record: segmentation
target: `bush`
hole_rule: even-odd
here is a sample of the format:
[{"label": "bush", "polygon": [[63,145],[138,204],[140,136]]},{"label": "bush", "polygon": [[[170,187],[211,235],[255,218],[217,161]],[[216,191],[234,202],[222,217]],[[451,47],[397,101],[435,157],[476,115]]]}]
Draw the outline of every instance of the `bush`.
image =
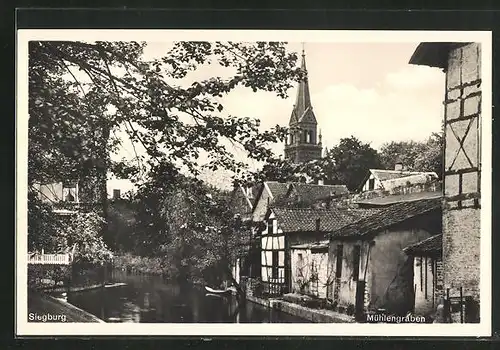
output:
[{"label": "bush", "polygon": [[113,267],[130,272],[136,272],[145,274],[166,275],[167,277],[171,275],[171,271],[167,268],[163,266],[163,262],[161,258],[157,257],[146,257],[136,256],[129,253],[114,257],[113,262]]}]

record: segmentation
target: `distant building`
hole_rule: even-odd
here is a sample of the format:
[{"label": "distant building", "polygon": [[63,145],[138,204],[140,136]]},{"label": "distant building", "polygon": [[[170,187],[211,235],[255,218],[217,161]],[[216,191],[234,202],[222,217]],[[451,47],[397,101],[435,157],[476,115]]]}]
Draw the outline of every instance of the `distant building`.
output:
[{"label": "distant building", "polygon": [[480,276],[480,222],[481,200],[481,101],[482,97],[481,82],[481,45],[477,43],[426,43],[419,44],[408,63],[441,68],[446,72],[446,82],[444,99],[445,111],[444,115],[445,132],[444,187],[445,205],[443,215],[443,243],[444,291],[448,306],[452,299],[462,295],[474,299],[475,309],[471,304],[467,311],[464,307],[449,307],[452,322],[468,321],[479,322]]},{"label": "distant building", "polygon": [[258,193],[259,193],[259,189],[262,185],[262,184],[250,187],[235,186],[231,194],[230,200],[230,204],[232,209],[235,214],[239,216],[243,220],[252,220],[252,214]]},{"label": "distant building", "polygon": [[345,185],[325,185],[301,183],[290,183],[288,190],[284,197],[286,203],[292,206],[299,205],[303,207],[307,207],[326,208],[331,199],[347,195],[349,192]]},{"label": "distant building", "polygon": [[401,169],[397,163],[394,170],[374,169],[370,169],[365,179],[360,187],[362,192],[377,190],[382,190],[389,191],[396,187],[406,186],[416,184],[420,184],[438,180],[438,175],[434,172],[419,172],[399,170],[397,169]]},{"label": "distant building", "polygon": [[[290,160],[295,163],[301,163],[322,158],[322,151],[321,134],[318,135],[317,125],[318,125],[311,102],[308,80],[306,76],[299,84],[297,94],[296,101],[291,114],[289,122],[289,133],[288,138],[285,142],[285,158]],[[307,72],[306,66],[305,55],[303,50],[302,55],[301,69]]]},{"label": "distant building", "polygon": [[428,183],[412,185],[405,187],[400,187],[391,191],[387,195],[382,192],[371,196],[354,195],[352,202],[354,204],[359,208],[383,208],[397,203],[414,201],[426,199],[435,199],[443,197],[442,190],[442,186],[441,182],[430,182]]},{"label": "distant building", "polygon": [[286,195],[288,191],[289,187],[289,183],[283,183],[275,181],[265,181],[260,187],[255,200],[252,215],[252,221],[258,223],[256,222],[261,222],[264,220],[269,208],[274,202],[278,200],[282,200]]}]

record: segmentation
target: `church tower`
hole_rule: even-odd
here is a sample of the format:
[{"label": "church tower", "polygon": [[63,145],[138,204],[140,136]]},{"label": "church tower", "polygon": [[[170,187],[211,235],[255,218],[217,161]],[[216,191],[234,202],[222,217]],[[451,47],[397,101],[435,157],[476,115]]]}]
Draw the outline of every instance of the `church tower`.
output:
[{"label": "church tower", "polygon": [[294,105],[289,122],[289,134],[285,144],[285,158],[289,159],[295,163],[301,163],[321,158],[322,154],[321,134],[317,134],[317,121],[315,117],[311,103],[307,74],[304,49],[302,51],[302,56],[301,69],[306,72],[306,77],[299,83],[295,105]]}]

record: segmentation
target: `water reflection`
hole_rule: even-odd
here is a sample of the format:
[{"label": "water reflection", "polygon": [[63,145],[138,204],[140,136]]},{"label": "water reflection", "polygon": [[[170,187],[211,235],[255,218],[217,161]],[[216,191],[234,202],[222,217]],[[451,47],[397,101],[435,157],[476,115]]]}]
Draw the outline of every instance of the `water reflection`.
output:
[{"label": "water reflection", "polygon": [[246,303],[244,308],[239,307],[234,296],[225,297],[207,294],[202,288],[192,287],[183,287],[165,283],[161,277],[134,275],[128,275],[124,272],[115,272],[113,278],[115,282],[124,282],[128,285],[112,288],[102,288],[94,290],[70,294],[68,298],[69,302],[99,317],[107,322],[150,323],[293,323],[309,322],[300,318],[278,311],[269,309],[250,302]]}]

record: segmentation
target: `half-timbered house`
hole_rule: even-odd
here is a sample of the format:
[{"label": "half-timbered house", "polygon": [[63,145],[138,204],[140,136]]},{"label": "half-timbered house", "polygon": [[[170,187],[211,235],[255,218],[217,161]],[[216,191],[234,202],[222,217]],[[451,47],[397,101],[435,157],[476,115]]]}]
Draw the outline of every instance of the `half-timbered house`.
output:
[{"label": "half-timbered house", "polygon": [[[467,318],[475,322],[479,321],[480,277],[480,260],[481,170],[482,88],[483,79],[481,70],[482,48],[480,43],[439,43],[423,42],[417,47],[410,60],[410,64],[441,68],[446,74],[444,105],[445,143],[444,166],[444,194],[446,205],[443,212],[443,238],[444,288],[451,298],[462,294],[473,299],[477,306],[475,311],[470,311]],[[455,322],[464,322],[463,309],[452,310],[451,318]]]},{"label": "half-timbered house", "polygon": [[[292,246],[304,244],[314,244],[325,240],[326,234],[355,220],[366,213],[366,210],[337,209],[285,208],[270,208],[265,217],[266,226],[261,233],[261,278],[264,288],[264,292],[270,295],[278,295],[292,291],[292,270],[290,252]],[[322,266],[316,266],[318,270],[327,269],[326,262]]]}]

